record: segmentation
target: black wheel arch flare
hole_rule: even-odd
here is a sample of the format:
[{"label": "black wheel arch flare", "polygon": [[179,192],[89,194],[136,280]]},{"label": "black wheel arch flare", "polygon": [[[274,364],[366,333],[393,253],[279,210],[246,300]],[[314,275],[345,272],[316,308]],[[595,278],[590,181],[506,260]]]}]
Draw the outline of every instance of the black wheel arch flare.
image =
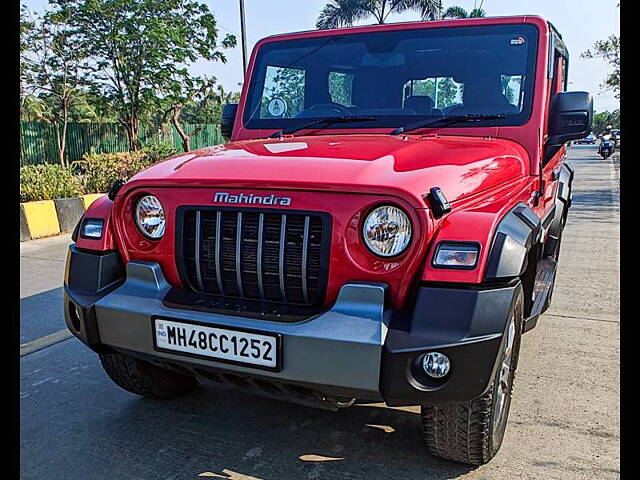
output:
[{"label": "black wheel arch flare", "polygon": [[488,260],[484,275],[484,282],[517,277],[523,273],[527,265],[526,259],[530,248],[536,241],[541,225],[541,220],[525,203],[519,203],[506,214],[500,221],[495,231],[488,256]]}]

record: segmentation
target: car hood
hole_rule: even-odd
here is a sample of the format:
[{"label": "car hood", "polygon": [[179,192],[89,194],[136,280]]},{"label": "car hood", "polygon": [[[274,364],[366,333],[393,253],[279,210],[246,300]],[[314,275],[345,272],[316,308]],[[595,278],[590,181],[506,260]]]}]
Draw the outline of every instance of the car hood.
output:
[{"label": "car hood", "polygon": [[525,175],[526,150],[517,143],[505,139],[457,136],[417,135],[348,134],[341,135],[302,136],[241,141],[207,148],[170,158],[139,173],[128,182],[123,192],[139,186],[158,186],[231,187],[289,190],[302,190],[376,193],[398,195],[420,208],[425,206],[423,196],[433,187],[439,186],[449,201],[453,202]]}]

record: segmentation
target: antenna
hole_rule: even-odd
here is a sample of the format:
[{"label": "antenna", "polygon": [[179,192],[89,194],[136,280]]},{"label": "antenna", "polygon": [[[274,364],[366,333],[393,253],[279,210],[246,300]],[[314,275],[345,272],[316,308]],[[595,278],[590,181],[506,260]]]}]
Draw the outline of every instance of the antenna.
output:
[{"label": "antenna", "polygon": [[246,74],[247,64],[246,39],[245,15],[244,8],[244,0],[239,0],[240,9],[241,31],[241,45],[242,49],[243,69],[243,74]]}]

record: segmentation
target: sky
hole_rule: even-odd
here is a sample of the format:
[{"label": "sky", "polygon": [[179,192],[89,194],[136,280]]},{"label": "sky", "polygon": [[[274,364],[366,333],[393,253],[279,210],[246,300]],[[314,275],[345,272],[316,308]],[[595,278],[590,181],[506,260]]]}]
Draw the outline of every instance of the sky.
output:
[{"label": "sky", "polygon": [[[602,90],[601,85],[610,69],[603,59],[582,59],[579,54],[592,47],[597,40],[605,39],[612,34],[620,34],[619,0],[484,0],[483,6],[488,16],[539,15],[552,22],[562,35],[570,53],[569,74],[569,89],[588,91],[593,94],[595,111],[612,110],[619,107],[619,102],[611,91]],[[245,0],[245,8],[248,55],[260,39],[270,35],[314,29],[317,17],[327,0]],[[215,13],[221,35],[232,33],[238,38],[238,47],[225,51],[228,63],[199,61],[189,69],[195,74],[213,76],[228,90],[240,90],[239,85],[243,80],[242,56],[240,42],[239,0],[202,0]],[[418,20],[417,12],[407,12],[401,15],[389,16],[387,23]],[[474,6],[474,0],[443,0],[444,8],[456,5],[471,10]],[[46,8],[47,0],[23,0],[20,2],[36,12]],[[358,24],[373,23],[369,19]]]}]

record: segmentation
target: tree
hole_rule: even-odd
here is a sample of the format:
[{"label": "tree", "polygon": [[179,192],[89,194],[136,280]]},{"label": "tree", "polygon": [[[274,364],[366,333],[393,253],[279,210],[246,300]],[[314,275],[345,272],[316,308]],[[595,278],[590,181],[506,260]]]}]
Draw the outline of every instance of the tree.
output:
[{"label": "tree", "polygon": [[581,57],[589,59],[598,58],[602,58],[612,67],[612,71],[608,74],[604,82],[601,86],[606,89],[610,89],[614,91],[616,98],[620,99],[620,38],[616,35],[611,35],[605,40],[601,40],[594,43],[593,50],[588,50],[582,53]]},{"label": "tree", "polygon": [[604,133],[609,125],[614,129],[620,129],[620,112],[618,108],[612,112],[607,111],[595,113],[594,116],[592,126],[592,131],[595,135],[599,135]]},{"label": "tree", "polygon": [[89,46],[89,55],[93,60],[88,69],[88,76],[95,90],[113,103],[120,123],[124,126],[131,150],[138,149],[141,118],[150,117],[160,101],[157,97],[157,92],[175,92],[177,83],[188,83],[190,78],[186,66],[199,59],[226,62],[226,58],[221,49],[235,46],[236,40],[233,35],[227,35],[219,44],[216,20],[207,5],[196,0],[49,0],[57,6],[57,11],[71,19],[77,38]]},{"label": "tree", "polygon": [[270,102],[275,98],[281,98],[287,107],[286,111],[282,112],[282,118],[292,118],[297,114],[304,110],[304,100],[305,78],[304,71],[296,68],[273,67],[269,66],[267,69],[260,113],[260,118],[268,118],[272,117],[268,107]]},{"label": "tree", "polygon": [[356,22],[373,16],[378,24],[384,24],[391,13],[400,13],[410,10],[418,11],[422,20],[435,20],[441,18],[442,10],[442,0],[330,0],[323,8],[317,20],[316,27],[320,29],[336,28],[352,25]]},{"label": "tree", "polygon": [[197,77],[195,78],[186,78],[184,82],[175,81],[171,86],[172,90],[163,99],[168,106],[163,118],[163,122],[168,117],[180,136],[182,141],[183,150],[186,152],[190,151],[190,143],[191,137],[199,132],[203,126],[195,127],[197,128],[188,134],[182,125],[182,116],[186,106],[192,104],[203,106],[212,95],[212,91],[216,82],[216,78]]},{"label": "tree", "polygon": [[71,110],[81,94],[81,72],[86,60],[86,48],[75,36],[69,24],[69,17],[64,14],[53,12],[46,12],[40,16],[33,16],[24,8],[21,20],[21,92],[24,98],[22,103],[23,111],[29,110],[36,118],[53,123],[55,127],[58,160],[64,167],[67,130]]},{"label": "tree", "polygon": [[472,18],[480,18],[486,16],[486,12],[482,7],[484,2],[482,0],[478,7],[474,1],[474,8],[469,12],[462,7],[458,6],[449,7],[445,12],[443,16],[445,18],[461,19]]},{"label": "tree", "polygon": [[[445,108],[455,104],[460,91],[458,85],[449,77],[443,77],[439,78],[431,78],[419,80],[413,80],[406,84],[407,91],[405,91],[405,96],[413,95],[418,96],[429,96],[435,103],[435,108]],[[437,82],[437,91],[436,88],[436,80]]]},{"label": "tree", "polygon": [[[183,150],[186,152],[190,151],[191,138],[204,128],[203,124],[220,123],[222,108],[224,104],[239,101],[239,92],[227,92],[222,85],[216,83],[216,78],[196,77],[189,78],[184,82],[177,82],[173,84],[173,90],[165,95],[161,101],[166,109],[159,123],[164,124],[168,118],[181,137]],[[190,133],[185,129],[184,124],[198,124]]]},{"label": "tree", "polygon": [[26,90],[26,84],[29,79],[29,72],[27,66],[27,57],[29,50],[29,39],[35,26],[35,24],[26,6],[22,5],[20,12],[20,93],[21,115],[22,117],[22,110],[28,97]]}]

